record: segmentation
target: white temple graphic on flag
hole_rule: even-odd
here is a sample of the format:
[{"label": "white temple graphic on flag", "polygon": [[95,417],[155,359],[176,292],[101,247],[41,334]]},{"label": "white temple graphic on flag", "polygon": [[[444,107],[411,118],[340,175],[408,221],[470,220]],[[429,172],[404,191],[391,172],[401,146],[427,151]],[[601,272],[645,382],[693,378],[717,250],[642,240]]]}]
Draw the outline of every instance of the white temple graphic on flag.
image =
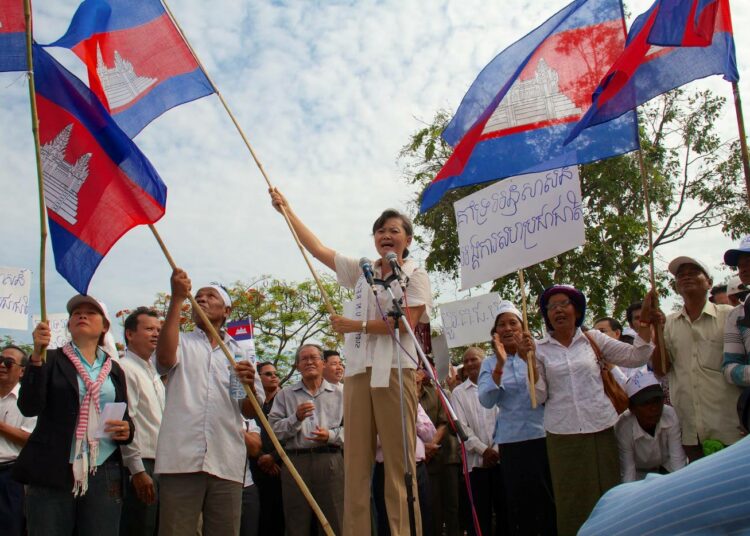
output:
[{"label": "white temple graphic on flag", "polygon": [[118,51],[114,50],[114,68],[109,68],[104,62],[100,47],[97,43],[97,73],[108,102],[111,111],[130,103],[157,82],[157,78],[141,77],[135,73],[132,63],[123,58]]},{"label": "white temple graphic on flag", "polygon": [[559,89],[559,74],[541,58],[538,63],[533,78],[523,81],[519,78],[515,81],[495,110],[485,126],[483,134],[489,133],[523,125],[578,115],[583,112]]},{"label": "white temple graphic on flag", "polygon": [[91,153],[83,154],[73,165],[65,160],[65,152],[70,139],[73,124],[69,124],[49,143],[42,145],[40,149],[44,184],[44,194],[46,207],[72,225],[77,224],[78,194],[89,173],[89,161],[92,155]]}]

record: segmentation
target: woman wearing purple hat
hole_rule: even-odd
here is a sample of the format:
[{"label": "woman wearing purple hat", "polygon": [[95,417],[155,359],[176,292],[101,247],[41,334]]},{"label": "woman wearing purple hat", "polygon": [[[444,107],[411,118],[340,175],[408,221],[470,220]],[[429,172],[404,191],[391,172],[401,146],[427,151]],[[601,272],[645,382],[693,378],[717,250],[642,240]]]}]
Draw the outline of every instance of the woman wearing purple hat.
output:
[{"label": "woman wearing purple hat", "polygon": [[620,481],[618,449],[613,427],[619,416],[604,390],[598,353],[606,363],[634,368],[644,365],[652,355],[651,326],[644,320],[650,318],[653,305],[651,293],[644,298],[638,334],[632,346],[613,339],[595,330],[585,333],[580,329],[586,313],[586,299],[582,292],[569,285],[555,285],[545,290],[540,299],[540,309],[549,334],[535,343],[536,369],[538,373],[536,385],[537,401],[544,404],[544,426],[557,514],[557,528],[560,535],[576,534],[591,512],[601,495]]},{"label": "woman wearing purple hat", "polygon": [[104,536],[118,534],[123,485],[123,468],[119,446],[132,442],[134,430],[127,409],[122,418],[99,422],[101,413],[107,403],[127,401],[125,376],[120,367],[101,347],[110,325],[104,306],[91,296],[76,295],[68,303],[68,327],[72,340],[61,348],[47,351],[46,361],[41,359],[42,350],[50,344],[51,332],[47,323],[38,324],[33,333],[34,349],[21,383],[18,405],[24,416],[38,416],[37,424],[13,469],[13,478],[27,485],[26,502],[29,535],[55,535]]}]

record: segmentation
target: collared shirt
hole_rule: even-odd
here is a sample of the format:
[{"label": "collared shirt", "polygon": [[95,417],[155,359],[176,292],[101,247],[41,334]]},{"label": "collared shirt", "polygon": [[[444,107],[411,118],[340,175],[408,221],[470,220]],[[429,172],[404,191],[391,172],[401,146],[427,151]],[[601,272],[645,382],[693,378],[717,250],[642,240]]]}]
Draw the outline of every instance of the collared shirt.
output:
[{"label": "collared shirt", "polygon": [[726,320],[733,308],[728,305],[717,305],[706,300],[703,310],[695,321],[691,321],[684,307],[678,312],[667,316],[664,332],[665,345],[673,366],[668,374],[671,401],[677,413],[682,429],[682,445],[695,445],[706,439],[716,439],[727,445],[732,444],[740,438],[736,408],[736,402],[741,390],[738,386],[727,384],[722,372],[723,356],[723,339]]},{"label": "collared shirt", "polygon": [[165,404],[165,387],[153,363],[149,360],[145,360],[127,349],[124,356],[119,363],[124,372],[128,391],[128,410],[135,427],[135,432],[133,440],[129,445],[121,445],[121,449],[124,463],[132,475],[145,471],[142,459],[156,459],[157,441]]},{"label": "collared shirt", "polygon": [[740,326],[738,322],[744,319],[744,305],[740,304],[733,309],[727,317],[724,334],[723,359],[723,372],[727,382],[743,387],[750,387],[750,329],[744,326]]},{"label": "collared shirt", "polygon": [[615,432],[618,444],[622,482],[629,482],[642,479],[650,472],[662,466],[671,473],[686,466],[686,457],[682,446],[679,422],[675,410],[665,404],[661,418],[657,425],[653,436],[641,428],[635,415],[627,410],[620,416],[615,426]]},{"label": "collared shirt", "polygon": [[[579,327],[576,331],[570,346],[566,347],[548,335],[536,343],[536,354],[539,376],[536,382],[537,403],[545,404],[544,425],[546,431],[558,434],[592,433],[604,430],[614,425],[618,416],[610,400],[604,392],[599,363],[591,345]],[[637,336],[632,346],[614,339],[593,329],[590,334],[600,349],[604,360],[615,365],[637,367],[646,363],[651,356],[654,346]]]},{"label": "collared shirt", "polygon": [[[411,259],[406,259],[404,265],[405,271],[408,265],[414,265],[406,289],[406,298],[403,306],[414,307],[425,305],[425,311],[417,321],[428,322],[432,305],[432,297],[428,274],[423,268],[417,266]],[[365,356],[345,356],[347,361],[346,366],[345,376],[351,376],[365,371],[367,367],[372,367],[375,358],[374,351],[378,339],[385,339],[390,342],[390,335],[386,334],[382,335],[367,334],[365,338],[366,342]],[[335,257],[335,263],[337,280],[342,285],[353,290],[362,275],[358,260],[341,255],[337,253]],[[368,297],[365,315],[366,320],[382,319],[380,312],[386,313],[392,309],[390,294],[380,289],[377,296],[377,302],[373,296]],[[405,330],[400,330],[399,338],[406,353],[415,359],[404,358],[401,365],[406,368],[415,368],[418,361],[416,350],[412,339]],[[373,266],[375,278],[382,278],[382,273],[379,259]],[[391,351],[391,368],[398,368],[398,353]],[[401,297],[401,290],[396,282],[391,283],[396,298]],[[385,345],[381,344],[377,347],[391,347],[390,343]],[[368,286],[367,291],[371,293]]]},{"label": "collared shirt", "polygon": [[[76,344],[71,342],[73,348],[84,369],[92,381],[96,380],[105,362],[109,357],[101,348],[97,348],[96,353],[96,357],[93,364],[89,363],[87,359],[84,358]],[[102,384],[99,397],[99,409],[103,411],[105,404],[115,402],[115,387],[109,374]],[[98,439],[99,445],[99,449],[97,459],[97,466],[101,464],[108,459],[111,454],[115,452],[117,445],[109,436]],[[83,379],[76,373],[79,392],[79,404],[82,403],[86,393],[86,387]],[[69,460],[72,464],[75,459],[76,437],[76,430],[74,429],[71,444],[71,450]],[[82,452],[85,456],[88,451],[88,444],[84,441],[82,445]]]},{"label": "collared shirt", "polygon": [[[433,439],[436,433],[436,429],[429,417],[420,404],[417,404],[416,432],[415,451],[415,461],[420,462],[425,460],[425,443],[430,443]],[[380,440],[378,435],[377,441],[375,461],[379,463],[384,463],[384,457]]]},{"label": "collared shirt", "polygon": [[527,363],[515,354],[509,355],[503,370],[499,387],[494,381],[491,374],[497,363],[497,358],[492,354],[488,354],[481,366],[478,384],[478,399],[485,408],[495,407],[499,409],[494,429],[494,442],[500,444],[531,440],[545,437],[544,420],[544,406],[540,403],[532,410],[527,378],[528,372]]},{"label": "collared shirt", "polygon": [[452,396],[452,401],[457,418],[462,425],[468,437],[465,445],[467,449],[467,460],[469,471],[477,467],[482,467],[483,463],[482,454],[494,444],[493,437],[499,409],[495,406],[488,409],[481,405],[478,396],[478,386],[468,379],[453,389]]},{"label": "collared shirt", "polygon": [[[157,444],[155,473],[180,473],[205,472],[223,479],[243,483],[246,451],[243,435],[243,419],[240,409],[240,401],[231,398],[229,389],[230,381],[229,363],[220,346],[212,348],[206,334],[197,327],[194,332],[180,333],[177,354],[177,363],[170,369],[164,370],[156,364],[159,374],[169,373],[166,390],[166,403]],[[223,339],[231,353],[242,353],[241,349],[231,337],[225,333]]]},{"label": "collared shirt", "polygon": [[750,509],[747,504],[750,493],[750,438],[746,438],[731,446],[667,475],[650,474],[643,480],[615,486],[600,499],[589,518],[579,531],[578,536],[646,536],[688,534],[700,535],[747,534],[750,526]]},{"label": "collared shirt", "polygon": [[[17,405],[20,384],[16,384],[10,392],[5,396],[0,398],[0,416],[2,422],[12,427],[21,429],[26,432],[32,432],[37,423],[37,417],[26,417],[22,415]],[[0,463],[5,463],[15,460],[20,452],[22,447],[17,443],[0,434]]]},{"label": "collared shirt", "polygon": [[[328,445],[343,446],[344,437],[343,420],[343,389],[330,384],[323,378],[322,383],[315,393],[310,392],[302,381],[282,389],[274,398],[274,403],[268,418],[274,432],[287,449],[307,449],[321,446],[320,442],[305,438],[312,437],[312,432],[318,427],[329,430]],[[299,405],[308,402],[313,402],[315,406],[313,419],[309,417],[300,422],[297,418],[296,412]]]}]

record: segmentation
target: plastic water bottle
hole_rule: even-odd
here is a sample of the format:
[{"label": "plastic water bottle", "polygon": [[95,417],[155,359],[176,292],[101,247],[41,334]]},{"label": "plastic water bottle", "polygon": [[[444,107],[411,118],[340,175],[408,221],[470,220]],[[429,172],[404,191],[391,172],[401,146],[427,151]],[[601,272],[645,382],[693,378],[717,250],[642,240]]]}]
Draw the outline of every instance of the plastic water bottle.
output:
[{"label": "plastic water bottle", "polygon": [[[240,400],[245,399],[247,395],[244,389],[244,387],[239,378],[233,369],[230,369],[230,395],[233,399]],[[244,353],[235,353],[234,360],[238,363],[247,359]]]}]

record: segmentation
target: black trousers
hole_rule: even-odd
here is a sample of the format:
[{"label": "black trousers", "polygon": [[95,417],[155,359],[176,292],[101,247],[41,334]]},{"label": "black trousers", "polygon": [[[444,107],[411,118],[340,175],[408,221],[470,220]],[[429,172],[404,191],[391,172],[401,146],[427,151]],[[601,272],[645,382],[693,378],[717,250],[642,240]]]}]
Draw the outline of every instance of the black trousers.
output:
[{"label": "black trousers", "polygon": [[545,438],[500,445],[502,478],[505,492],[510,535],[556,535],[556,515]]},{"label": "black trousers", "polygon": [[11,465],[0,468],[0,525],[4,525],[0,532],[9,536],[19,536],[25,533],[25,519],[23,510],[24,496],[24,486],[11,478]]},{"label": "black trousers", "polygon": [[283,536],[285,532],[285,528],[280,475],[272,476],[268,475],[258,468],[254,467],[252,472],[254,482],[258,489],[260,505],[259,526],[259,534],[265,536]]},{"label": "black trousers", "polygon": [[[495,536],[505,535],[508,527],[504,488],[502,484],[502,476],[500,464],[490,468],[474,468],[469,474],[470,483],[473,501],[480,527],[483,536],[489,536],[493,534],[492,528],[493,510],[495,514]],[[469,535],[476,536],[470,505],[467,509],[468,520],[466,522]]]}]

